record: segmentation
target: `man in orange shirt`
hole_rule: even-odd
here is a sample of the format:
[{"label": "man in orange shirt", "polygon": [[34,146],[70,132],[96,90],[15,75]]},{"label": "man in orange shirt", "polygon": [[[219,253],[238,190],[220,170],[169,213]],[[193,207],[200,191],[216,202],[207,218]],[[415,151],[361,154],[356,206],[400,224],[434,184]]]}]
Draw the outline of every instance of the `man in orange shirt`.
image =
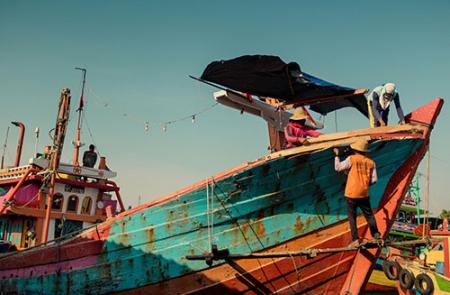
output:
[{"label": "man in orange shirt", "polygon": [[359,207],[363,213],[368,223],[372,235],[374,239],[379,239],[380,237],[375,219],[370,205],[369,194],[369,186],[377,181],[377,175],[375,162],[366,155],[368,151],[368,142],[365,140],[359,140],[349,146],[354,151],[354,155],[347,157],[344,161],[340,161],[339,156],[339,149],[335,148],[333,150],[336,156],[335,159],[335,170],[339,172],[342,171],[348,171],[348,175],[344,194],[347,205],[347,212],[353,241],[349,246],[359,246],[359,239],[356,221],[356,210]]}]

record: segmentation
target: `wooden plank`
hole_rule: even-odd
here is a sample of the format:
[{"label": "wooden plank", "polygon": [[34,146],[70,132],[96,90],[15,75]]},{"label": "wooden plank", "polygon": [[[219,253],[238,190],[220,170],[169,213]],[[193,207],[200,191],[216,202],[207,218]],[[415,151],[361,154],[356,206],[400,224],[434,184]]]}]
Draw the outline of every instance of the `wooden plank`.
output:
[{"label": "wooden plank", "polygon": [[357,139],[364,139],[369,140],[373,137],[385,134],[406,133],[410,133],[413,135],[422,134],[426,127],[408,124],[401,125],[389,126],[374,128],[370,128],[331,134],[325,134],[315,138],[307,138],[310,144],[285,150],[271,154],[265,157],[266,160],[280,157],[284,157],[296,154],[302,154],[314,151],[352,143]]}]

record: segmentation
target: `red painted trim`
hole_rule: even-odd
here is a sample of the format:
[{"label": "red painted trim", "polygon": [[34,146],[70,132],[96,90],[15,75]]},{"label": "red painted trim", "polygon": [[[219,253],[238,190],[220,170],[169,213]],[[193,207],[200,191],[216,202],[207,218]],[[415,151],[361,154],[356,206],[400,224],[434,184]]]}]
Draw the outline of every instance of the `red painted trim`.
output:
[{"label": "red painted trim", "polygon": [[[88,187],[96,188],[105,191],[117,191],[120,189],[117,185],[113,186],[103,185],[96,183],[87,182],[67,179],[62,179],[60,178],[56,180],[57,183],[68,184],[75,186]],[[11,179],[0,181],[0,185],[10,184],[14,184],[20,181],[20,178],[14,178],[16,179]],[[30,175],[26,181],[26,182],[33,181],[40,181],[44,178],[40,175]],[[43,170],[39,170],[35,169],[38,172]],[[106,182],[110,182],[109,180]]]},{"label": "red painted trim", "polygon": [[119,187],[117,185],[115,186],[103,185],[101,184],[88,182],[80,181],[65,179],[57,179],[57,183],[67,184],[75,186],[88,187],[96,188],[105,191],[112,191],[116,192],[119,191]]}]

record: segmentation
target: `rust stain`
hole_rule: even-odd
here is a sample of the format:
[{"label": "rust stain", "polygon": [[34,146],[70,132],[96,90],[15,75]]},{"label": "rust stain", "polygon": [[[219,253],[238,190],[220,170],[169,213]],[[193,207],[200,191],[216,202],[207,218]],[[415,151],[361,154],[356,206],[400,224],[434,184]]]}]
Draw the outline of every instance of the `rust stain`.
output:
[{"label": "rust stain", "polygon": [[260,237],[265,235],[265,228],[263,222],[259,222],[257,228],[257,235]]},{"label": "rust stain", "polygon": [[174,210],[170,210],[168,213],[167,221],[169,221],[166,224],[166,228],[169,229],[175,224],[172,221],[176,219],[175,213]]},{"label": "rust stain", "polygon": [[148,240],[148,248],[149,250],[153,250],[154,248],[154,238],[155,240],[154,233],[154,228],[151,228],[147,230]]},{"label": "rust stain", "polygon": [[297,232],[303,232],[304,228],[304,225],[302,221],[300,216],[298,214],[296,218],[295,228]]},{"label": "rust stain", "polygon": [[243,225],[242,223],[242,231],[244,235],[246,235],[248,227],[248,223],[244,223]]},{"label": "rust stain", "polygon": [[119,243],[124,244],[122,245],[128,246],[129,244],[129,239],[128,234],[121,234],[123,235],[119,235]]}]

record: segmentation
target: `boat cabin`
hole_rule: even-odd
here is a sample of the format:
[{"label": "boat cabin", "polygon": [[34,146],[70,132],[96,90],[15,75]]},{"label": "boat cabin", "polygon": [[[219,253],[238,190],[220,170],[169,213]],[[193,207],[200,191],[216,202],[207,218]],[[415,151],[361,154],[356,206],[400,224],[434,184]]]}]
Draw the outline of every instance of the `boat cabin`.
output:
[{"label": "boat cabin", "polygon": [[[116,173],[106,168],[105,159],[102,158],[98,168],[78,167],[70,164],[60,163],[55,184],[48,229],[48,241],[50,241],[91,226],[96,223],[104,221],[110,215],[114,215],[118,209],[117,200],[113,200],[113,194],[118,194],[119,188],[110,179],[115,177]],[[28,165],[0,170],[0,210],[4,212],[0,214],[0,241],[13,245],[18,249],[26,248],[40,244],[44,220],[47,207],[47,192],[43,189],[45,180],[43,172],[48,166],[48,159],[42,158],[31,158]],[[8,196],[16,190],[14,198],[8,202]],[[37,172],[28,173],[33,170]]]}]

